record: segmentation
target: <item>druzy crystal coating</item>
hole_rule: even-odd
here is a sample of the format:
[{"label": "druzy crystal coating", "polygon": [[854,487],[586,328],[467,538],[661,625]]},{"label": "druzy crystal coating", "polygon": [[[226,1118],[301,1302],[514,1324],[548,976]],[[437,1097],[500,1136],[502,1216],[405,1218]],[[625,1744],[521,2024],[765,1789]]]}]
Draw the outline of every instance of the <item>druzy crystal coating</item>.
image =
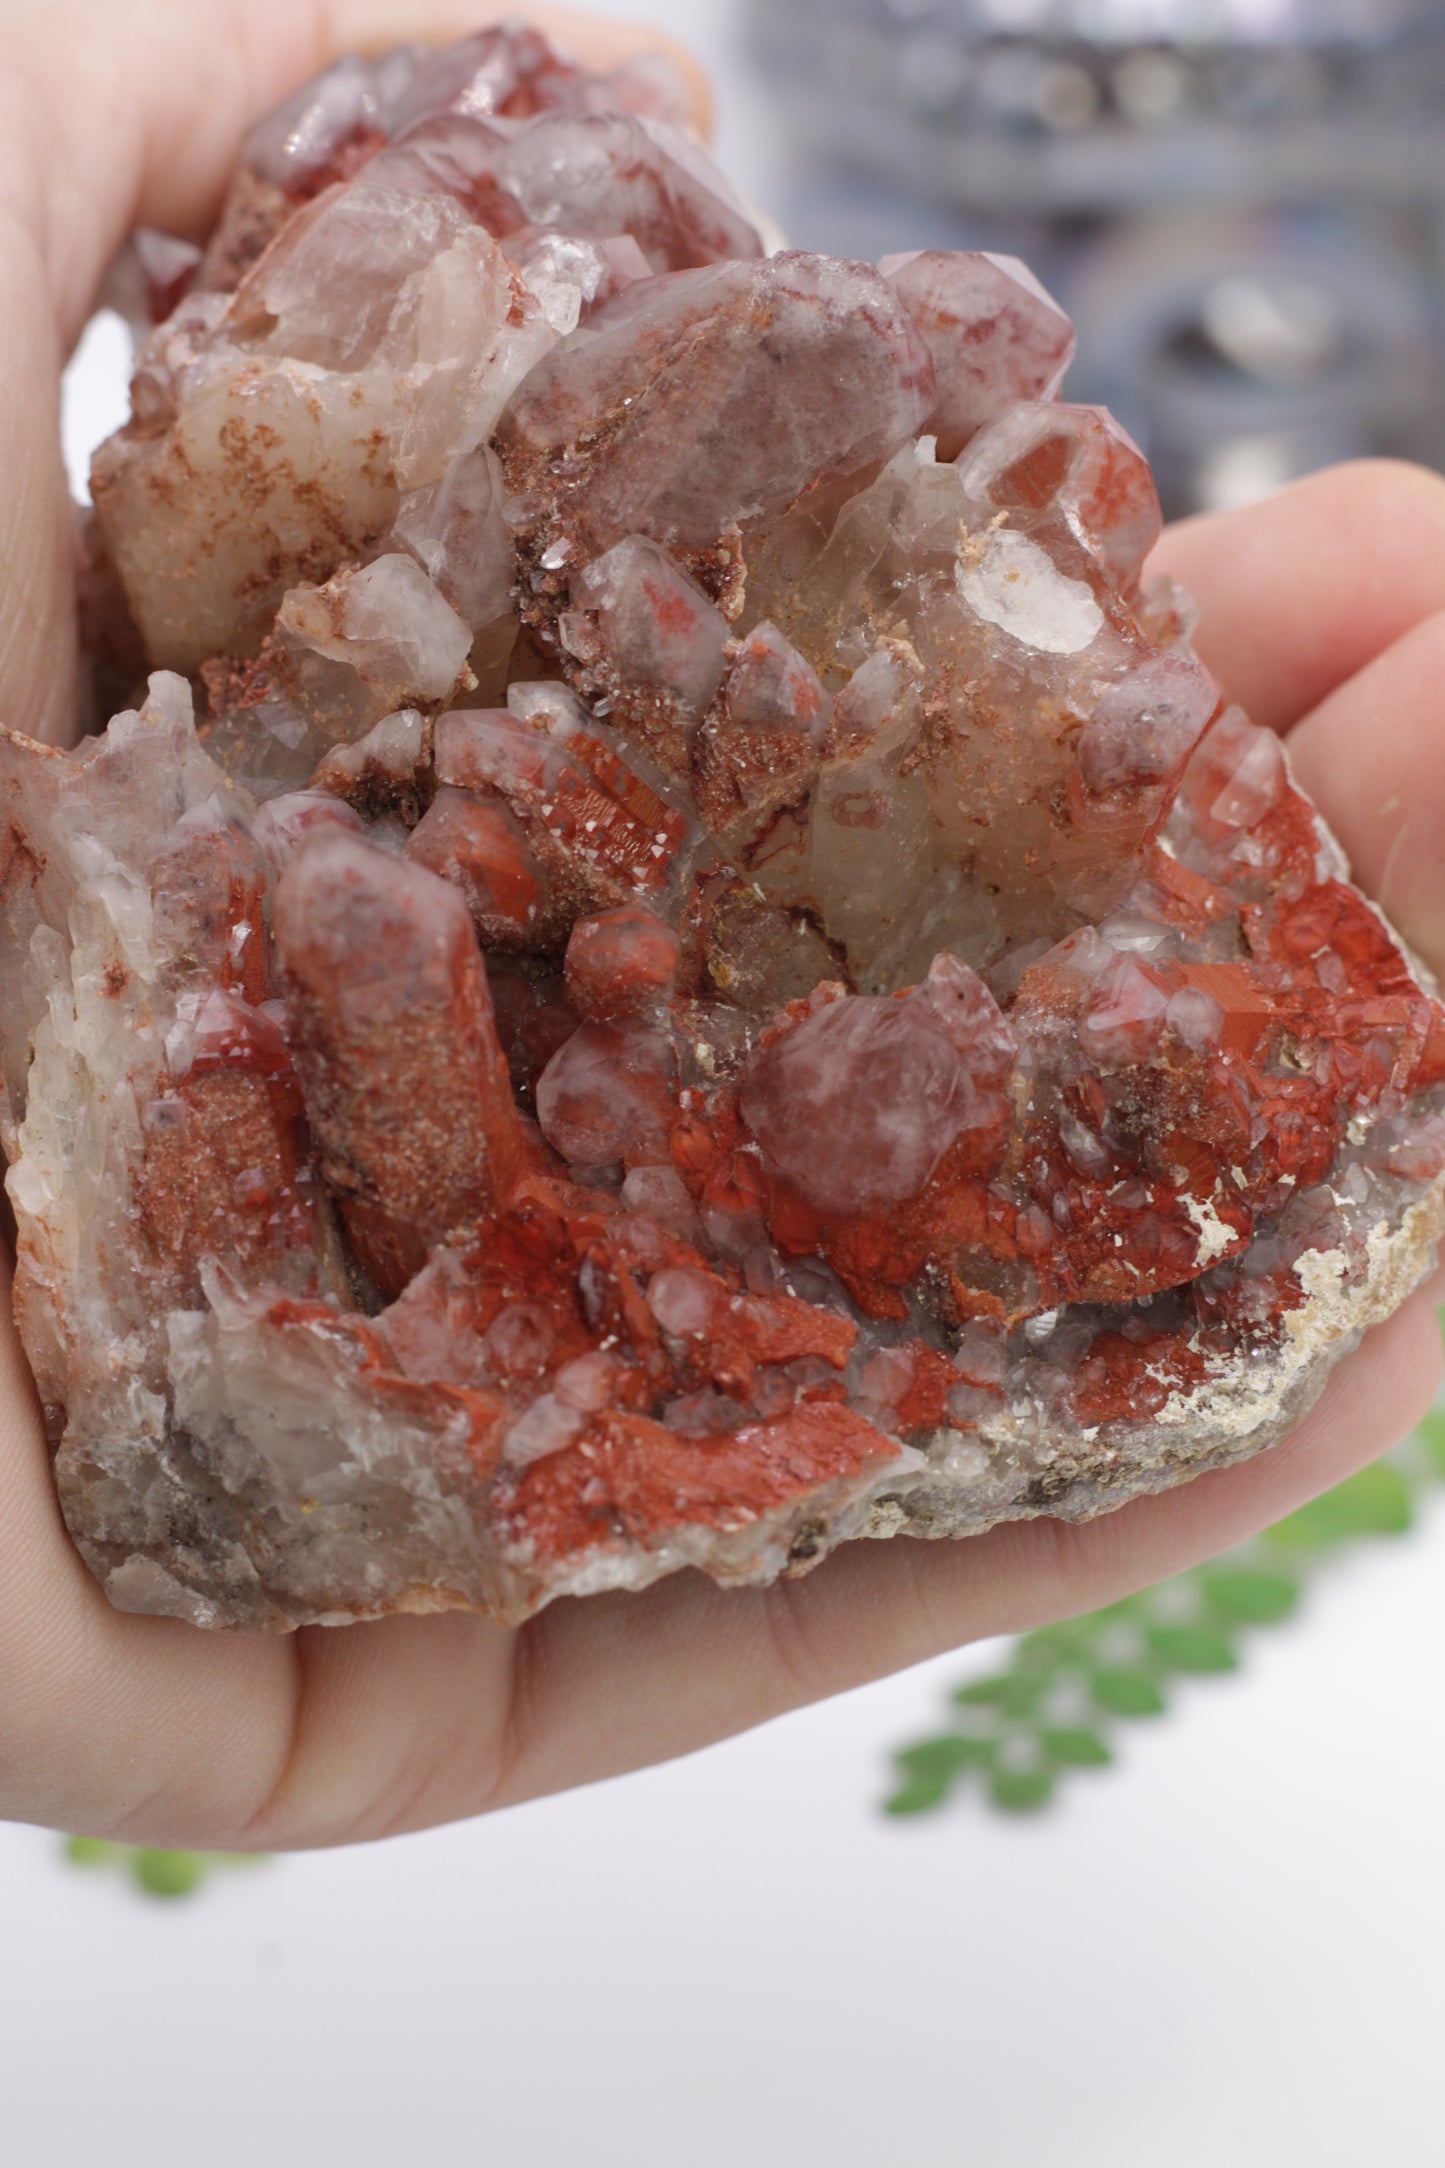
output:
[{"label": "druzy crystal coating", "polygon": [[516,1623],[556,1596],[643,1585],[683,1566],[741,1584],[804,1570],[849,1536],[958,1534],[1038,1512],[1078,1518],[1270,1445],[1310,1402],[1331,1364],[1429,1268],[1445,1190],[1445,1015],[1292,781],[1282,743],[1229,705],[1191,651],[1187,599],[1143,575],[1160,517],[1146,461],[1105,412],[1059,402],[1073,337],[1051,298],[1011,259],[930,251],[869,265],[768,248],[683,121],[678,87],[659,63],[593,77],[528,29],[504,26],[452,47],[342,63],[257,129],[205,255],[141,236],[131,272],[157,320],[137,354],[131,421],[96,454],[86,602],[103,680],[130,675],[138,699],[71,754],[1,739],[0,1042],[20,1317],[72,1534],[115,1604],[211,1624],[291,1625],[463,1605]]}]

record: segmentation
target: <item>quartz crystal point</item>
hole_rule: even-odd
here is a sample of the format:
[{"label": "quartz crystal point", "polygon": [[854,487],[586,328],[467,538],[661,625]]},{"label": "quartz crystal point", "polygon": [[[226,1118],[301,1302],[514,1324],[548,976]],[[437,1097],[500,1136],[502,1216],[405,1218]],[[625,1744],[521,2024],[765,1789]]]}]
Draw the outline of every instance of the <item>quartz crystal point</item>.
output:
[{"label": "quartz crystal point", "polygon": [[1190,650],[1184,597],[1142,583],[1159,511],[1145,460],[1105,413],[1057,399],[1073,336],[1051,299],[1010,259],[929,251],[871,266],[763,249],[658,64],[594,78],[529,29],[502,26],[453,48],[342,62],[255,131],[206,255],[137,247],[157,323],[138,353],[131,420],[97,455],[90,577],[105,594],[108,668],[143,654],[149,689],[73,754],[0,738],[0,1117],[18,1236],[17,1315],[44,1406],[67,1524],[115,1604],[211,1624],[290,1626],[465,1604],[516,1623],[557,1595],[642,1586],[685,1565],[737,1584],[802,1570],[849,1536],[951,1535],[1042,1512],[1077,1519],[1269,1446],[1302,1414],[1334,1363],[1426,1273],[1445,1209],[1445,1016],[1291,779],[1282,743],[1231,707]]}]

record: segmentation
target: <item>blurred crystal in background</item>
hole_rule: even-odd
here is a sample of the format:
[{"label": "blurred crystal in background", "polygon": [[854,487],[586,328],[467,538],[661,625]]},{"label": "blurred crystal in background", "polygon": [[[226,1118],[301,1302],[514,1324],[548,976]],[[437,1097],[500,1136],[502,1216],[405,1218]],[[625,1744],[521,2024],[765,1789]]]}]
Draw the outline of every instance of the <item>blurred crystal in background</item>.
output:
[{"label": "blurred crystal in background", "polygon": [[1445,130],[1445,7],[1436,0],[747,0],[750,51],[786,116],[795,159],[776,209],[794,244],[856,255],[917,246],[984,247],[1024,255],[1078,321],[1081,348],[1068,395],[1112,407],[1155,463],[1168,513],[1250,500],[1295,475],[1337,459],[1382,452],[1445,466]]}]

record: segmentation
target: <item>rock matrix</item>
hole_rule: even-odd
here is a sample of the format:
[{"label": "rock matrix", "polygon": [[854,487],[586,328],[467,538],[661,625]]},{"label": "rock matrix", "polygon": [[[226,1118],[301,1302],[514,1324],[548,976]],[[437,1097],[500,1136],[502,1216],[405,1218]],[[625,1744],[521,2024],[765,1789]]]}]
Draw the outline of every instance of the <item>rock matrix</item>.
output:
[{"label": "rock matrix", "polygon": [[280,1626],[467,1605],[516,1623],[557,1595],[639,1586],[687,1565],[734,1584],[804,1569],[850,1536],[961,1534],[1034,1513],[1080,1518],[1267,1446],[1299,1417],[1337,1358],[1427,1270],[1443,1213],[1445,1016],[1291,779],[1282,743],[1229,705],[1191,651],[1186,598],[1140,577],[1160,519],[1146,462],[1105,412],[1058,401],[1071,329],[1021,264],[931,251],[870,265],[767,249],[751,217],[681,123],[678,89],[660,65],[596,79],[518,27],[332,69],[255,132],[208,251],[138,247],[157,321],[138,352],[131,421],[96,454],[90,587],[110,666],[150,676],[145,696],[69,755],[4,737],[0,1038],[20,1325],[46,1410],[68,1526],[116,1605],[213,1624]]}]

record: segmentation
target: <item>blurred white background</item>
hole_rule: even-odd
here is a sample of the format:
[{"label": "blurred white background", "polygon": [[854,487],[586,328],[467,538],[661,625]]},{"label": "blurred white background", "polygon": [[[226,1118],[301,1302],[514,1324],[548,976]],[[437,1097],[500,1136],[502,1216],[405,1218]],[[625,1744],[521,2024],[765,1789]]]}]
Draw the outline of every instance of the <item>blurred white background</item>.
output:
[{"label": "blurred white background", "polygon": [[18,2168],[293,2168],[393,2168],[396,2162],[500,2162],[508,2168],[781,2168],[939,2163],[1001,2168],[1428,2168],[1441,2151],[1442,1733],[1438,1687],[1445,1515],[1418,1536],[1372,1548],[1329,1580],[1297,1627],[1262,1634],[1245,1676],[1189,1689],[1163,1724],[1134,1727],[1117,1770],[1080,1779],[1048,1817],[1005,1824],[972,1805],[904,1824],[880,1817],[885,1748],[940,1720],[943,1690],[982,1655],[946,1659],[667,1767],[424,1837],[231,1871],[172,1906],[139,1897],[119,1878],[69,1868],[47,1833],[0,1828],[0,2152]]},{"label": "blurred white background", "polygon": [[[940,1723],[946,1686],[987,1662],[984,1650],[944,1660],[666,1768],[429,1836],[221,1875],[188,1904],[147,1902],[118,1877],[78,1873],[46,1832],[0,1828],[0,2157],[17,2168],[244,2168],[489,2160],[520,2168],[977,2163],[992,2168],[1352,2168],[1440,2159],[1445,1735],[1438,1689],[1445,1509],[1412,1538],[1369,1548],[1325,1579],[1296,1626],[1259,1635],[1246,1677],[1188,1689],[1163,1725],[1133,1727],[1119,1769],[1077,1781],[1051,1816],[1008,1824],[971,1805],[903,1825],[881,1817],[888,1748]],[[777,170],[765,109],[731,48],[727,0],[693,0],[685,28],[718,77],[723,156],[751,197],[766,202]],[[72,380],[68,445],[73,462],[120,417],[123,352],[114,326],[93,333]],[[631,14],[679,24],[668,0],[629,0]]]}]

